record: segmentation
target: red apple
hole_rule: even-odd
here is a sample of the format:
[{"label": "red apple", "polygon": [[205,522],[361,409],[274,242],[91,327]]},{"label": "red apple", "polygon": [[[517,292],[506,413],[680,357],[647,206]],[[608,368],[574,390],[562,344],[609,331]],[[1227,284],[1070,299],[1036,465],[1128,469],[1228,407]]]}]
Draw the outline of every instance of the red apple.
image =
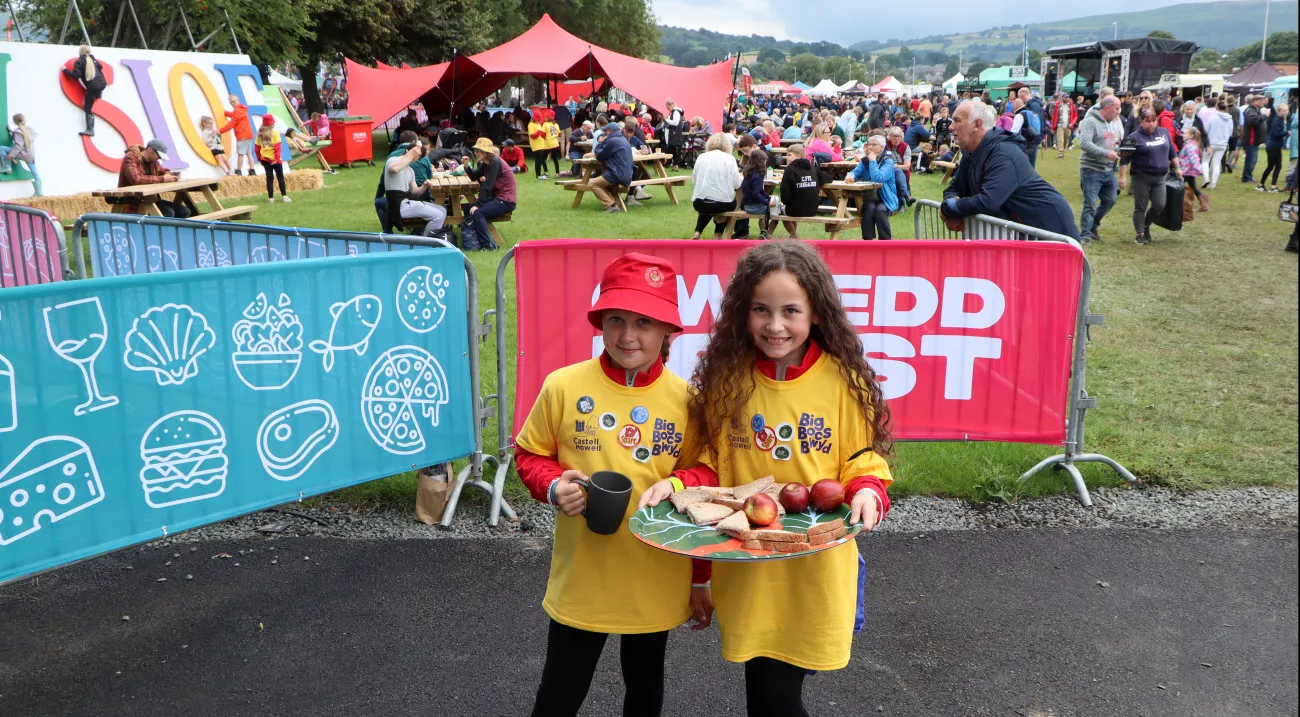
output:
[{"label": "red apple", "polygon": [[744,512],[751,525],[760,526],[768,526],[775,522],[778,516],[777,503],[769,496],[761,492],[748,498],[744,505]]},{"label": "red apple", "polygon": [[806,486],[800,483],[792,483],[784,484],[779,494],[779,501],[786,511],[792,513],[800,513],[806,511],[810,502],[810,495]]},{"label": "red apple", "polygon": [[824,512],[832,511],[842,505],[844,501],[844,493],[842,485],[838,481],[831,479],[824,479],[815,483],[810,489],[810,503],[818,510]]}]

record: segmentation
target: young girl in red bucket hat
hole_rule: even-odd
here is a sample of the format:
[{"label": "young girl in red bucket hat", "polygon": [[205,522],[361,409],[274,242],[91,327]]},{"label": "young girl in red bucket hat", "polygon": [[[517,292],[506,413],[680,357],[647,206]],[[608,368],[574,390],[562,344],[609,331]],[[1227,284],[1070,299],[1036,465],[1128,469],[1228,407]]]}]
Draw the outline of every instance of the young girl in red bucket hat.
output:
[{"label": "young girl in red bucket hat", "polygon": [[682,331],[678,310],[676,273],[670,261],[633,252],[612,260],[602,275],[599,297],[586,317],[604,340],[601,356],[551,372],[516,439],[516,461],[521,479],[534,498],[557,507],[550,574],[543,606],[551,619],[545,664],[532,715],[552,717],[575,715],[582,706],[608,634],[620,635],[621,662],[625,684],[624,715],[660,715],[663,703],[664,659],[668,632],[695,615],[698,630],[708,626],[711,604],[708,588],[702,585],[708,563],[693,565],[690,559],[645,547],[625,528],[607,536],[588,531],[582,514],[586,504],[585,491],[573,482],[600,470],[619,471],[634,484],[623,523],[637,510],[642,492],[665,477],[679,490],[686,485],[717,485],[711,471],[687,471],[695,457],[682,450],[687,418],[688,387],[684,380],[664,369],[672,334]]}]

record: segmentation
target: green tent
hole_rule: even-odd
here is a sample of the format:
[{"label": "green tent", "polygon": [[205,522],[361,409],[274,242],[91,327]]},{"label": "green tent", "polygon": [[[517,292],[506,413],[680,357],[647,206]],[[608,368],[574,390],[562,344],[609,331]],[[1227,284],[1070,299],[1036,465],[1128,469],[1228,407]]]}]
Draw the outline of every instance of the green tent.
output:
[{"label": "green tent", "polygon": [[1042,76],[1030,69],[1018,65],[987,68],[980,73],[979,82],[985,85],[992,99],[999,99],[1008,95],[1007,88],[1014,84],[1019,83],[1041,90],[1043,80]]}]

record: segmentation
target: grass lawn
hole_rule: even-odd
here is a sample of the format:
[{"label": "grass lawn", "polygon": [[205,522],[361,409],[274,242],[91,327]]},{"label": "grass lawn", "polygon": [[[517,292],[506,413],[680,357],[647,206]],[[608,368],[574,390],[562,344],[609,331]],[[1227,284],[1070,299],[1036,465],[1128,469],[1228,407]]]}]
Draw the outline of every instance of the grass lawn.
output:
[{"label": "grass lawn", "polygon": [[[1275,218],[1282,195],[1257,193],[1235,174],[1224,175],[1212,197],[1212,208],[1176,234],[1154,229],[1155,242],[1145,248],[1132,243],[1132,200],[1123,195],[1102,228],[1103,241],[1086,249],[1094,268],[1093,310],[1106,315],[1106,325],[1095,328],[1088,352],[1090,393],[1099,398],[1099,408],[1088,414],[1086,448],[1114,457],[1146,482],[1188,490],[1258,485],[1297,486],[1297,302],[1297,259],[1281,250],[1291,228]],[[1013,489],[1026,498],[1072,490],[1063,473],[1042,474],[1016,488],[1012,479],[1055,450],[1051,447],[1008,444],[900,443],[894,463],[894,495],[940,495],[980,500],[999,490]],[[687,201],[673,207],[663,195],[623,215],[604,215],[590,195],[578,211],[570,208],[573,195],[529,174],[519,176],[519,206],[511,223],[498,225],[509,244],[539,238],[689,238],[695,216]],[[346,230],[378,231],[372,200],[380,168],[362,166],[327,177],[325,190],[296,194],[293,203],[262,206],[255,217],[260,223]],[[413,473],[343,490],[334,497],[353,502],[410,504],[416,486]],[[1039,169],[1077,209],[1081,206],[1077,151],[1060,161],[1050,151],[1039,157]],[[470,253],[480,281],[480,309],[491,309],[501,251]],[[483,392],[497,393],[494,336],[483,347]],[[1090,486],[1122,484],[1109,469],[1089,464],[1082,469]],[[938,176],[917,176],[912,182],[917,197],[940,198]],[[513,268],[507,274],[509,336],[515,336]],[[896,238],[913,236],[911,213],[893,218]],[[485,434],[485,451],[494,454],[498,439],[494,421]],[[506,494],[518,500],[527,494],[513,475]],[[376,139],[376,157],[385,156],[383,134]],[[513,396],[513,379],[504,394]]]}]

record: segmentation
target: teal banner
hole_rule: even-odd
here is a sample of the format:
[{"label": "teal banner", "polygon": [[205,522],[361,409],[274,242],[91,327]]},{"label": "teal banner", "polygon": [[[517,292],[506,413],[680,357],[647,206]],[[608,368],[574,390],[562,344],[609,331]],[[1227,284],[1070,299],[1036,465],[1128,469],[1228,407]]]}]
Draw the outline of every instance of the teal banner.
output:
[{"label": "teal banner", "polygon": [[312,495],[469,455],[475,450],[463,255],[453,249],[431,249],[65,282],[0,290],[0,583],[80,559]]}]

